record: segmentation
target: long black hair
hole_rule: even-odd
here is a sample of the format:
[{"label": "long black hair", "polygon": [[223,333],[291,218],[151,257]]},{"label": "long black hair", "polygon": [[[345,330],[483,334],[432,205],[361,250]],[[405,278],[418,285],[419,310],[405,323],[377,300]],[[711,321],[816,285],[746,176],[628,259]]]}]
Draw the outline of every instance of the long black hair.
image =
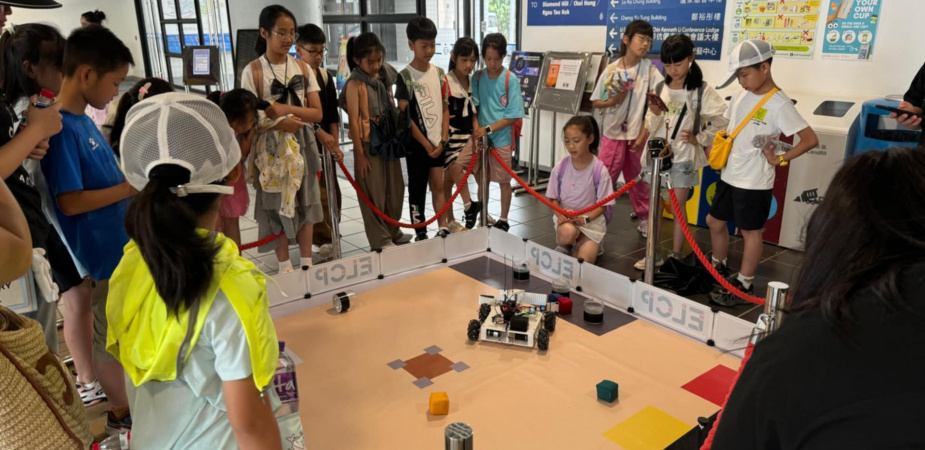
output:
[{"label": "long black hair", "polygon": [[[125,126],[125,122],[129,111],[133,106],[142,100],[160,94],[174,91],[173,86],[168,82],[162,79],[154,77],[144,78],[135,83],[128,91],[123,94],[118,103],[109,139],[111,148],[117,155],[121,154],[119,146],[121,137]],[[144,87],[145,91],[143,95],[141,91]]]},{"label": "long black hair", "polygon": [[374,53],[380,53],[385,58],[385,48],[376,34],[372,32],[364,32],[357,36],[350,38],[347,44],[347,54],[346,56],[349,69],[351,72],[359,66],[355,60],[362,60]]},{"label": "long black hair", "polygon": [[[294,25],[297,29],[298,24],[296,19],[292,12],[286,8],[280,5],[271,5],[263,8],[259,16],[259,28],[264,30],[268,33],[271,33],[275,27],[277,20],[282,16],[287,16],[292,19]],[[258,35],[255,45],[255,50],[258,56],[266,53],[267,49],[267,41],[262,36]]]},{"label": "long black hair", "polygon": [[220,107],[223,112],[230,123],[246,119],[251,114],[257,115],[259,101],[255,94],[245,89],[238,88],[227,92],[214,91],[207,96],[208,99]]},{"label": "long black hair", "polygon": [[897,287],[901,272],[914,264],[925,262],[925,182],[922,176],[925,171],[925,151],[921,148],[898,147],[885,151],[865,152],[848,161],[837,173],[829,186],[824,199],[809,221],[806,231],[806,251],[793,294],[791,313],[799,314],[818,309],[826,321],[844,337],[850,333],[853,320],[851,311],[852,297],[860,291],[869,289],[881,302],[895,309],[908,307]]},{"label": "long black hair", "polygon": [[5,95],[8,102],[13,105],[21,98],[36,94],[40,90],[35,80],[28,76],[23,67],[24,62],[29,62],[33,67],[43,64],[51,64],[58,69],[62,68],[66,40],[56,28],[48,25],[37,23],[30,23],[16,26],[13,32],[4,33],[0,39],[0,87]]},{"label": "long black hair", "polygon": [[[695,45],[691,38],[683,34],[669,36],[662,44],[660,57],[662,62],[666,64],[671,64],[680,62],[687,58],[694,56]],[[685,80],[684,87],[687,90],[697,90],[702,86],[703,80],[703,74],[701,69],[695,60],[691,64],[688,74]],[[665,78],[665,83],[669,85],[672,81],[671,76],[666,73]]]},{"label": "long black hair", "polygon": [[591,153],[596,155],[601,138],[600,128],[596,120],[590,115],[576,115],[569,119],[562,129],[563,137],[565,130],[572,126],[576,127],[587,137],[593,137],[593,140],[589,146]]},{"label": "long black hair", "polygon": [[451,73],[455,69],[456,65],[455,59],[459,57],[465,57],[474,56],[478,57],[479,51],[477,43],[471,37],[460,37],[455,43],[452,50],[452,56],[449,63],[448,69]]},{"label": "long black hair", "polygon": [[[624,36],[630,41],[637,35],[643,35],[654,39],[654,31],[652,26],[648,21],[636,19],[630,22],[627,26],[624,32]],[[621,57],[625,56],[629,46],[621,41],[620,52]]]},{"label": "long black hair", "polygon": [[99,10],[92,11],[87,11],[80,16],[85,19],[88,23],[93,24],[101,25],[106,19],[106,15],[103,11]]},{"label": "long black hair", "polygon": [[215,258],[220,248],[211,237],[200,235],[197,231],[199,220],[218,206],[219,194],[195,194],[184,197],[177,196],[169,189],[190,182],[190,172],[185,168],[175,165],[160,165],[153,168],[149,174],[149,181],[130,204],[126,216],[125,225],[128,235],[135,241],[152,276],[157,292],[165,303],[169,314],[178,314],[183,307],[188,308],[206,294],[212,282]]}]

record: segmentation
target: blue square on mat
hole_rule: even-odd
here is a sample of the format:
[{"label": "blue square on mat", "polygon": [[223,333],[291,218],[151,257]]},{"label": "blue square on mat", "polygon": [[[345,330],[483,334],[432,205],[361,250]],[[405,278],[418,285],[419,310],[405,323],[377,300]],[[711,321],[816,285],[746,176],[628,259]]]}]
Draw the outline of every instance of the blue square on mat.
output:
[{"label": "blue square on mat", "polygon": [[407,364],[403,361],[401,359],[397,359],[387,364],[388,366],[394,370],[397,370],[402,368],[406,366]]},{"label": "blue square on mat", "polygon": [[420,389],[424,389],[434,384],[429,378],[425,377],[421,377],[412,383]]},{"label": "blue square on mat", "polygon": [[431,355],[435,355],[441,352],[442,350],[441,348],[435,345],[425,349],[423,350],[427,353]]}]

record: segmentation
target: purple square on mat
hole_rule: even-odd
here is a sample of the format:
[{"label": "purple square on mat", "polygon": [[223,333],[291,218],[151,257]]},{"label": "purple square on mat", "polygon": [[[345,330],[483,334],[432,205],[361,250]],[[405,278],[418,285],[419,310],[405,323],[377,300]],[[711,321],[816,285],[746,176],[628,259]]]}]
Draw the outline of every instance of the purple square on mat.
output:
[{"label": "purple square on mat", "polygon": [[397,359],[387,364],[388,366],[394,370],[397,370],[402,368],[406,366],[406,363],[400,359]]},{"label": "purple square on mat", "polygon": [[412,383],[420,389],[424,389],[434,384],[429,378],[425,377],[421,377]]},{"label": "purple square on mat", "polygon": [[425,349],[423,350],[427,353],[431,355],[435,355],[441,352],[442,350],[441,348],[435,345]]},{"label": "purple square on mat", "polygon": [[457,372],[461,372],[470,368],[466,363],[462,362],[453,363],[450,367]]}]

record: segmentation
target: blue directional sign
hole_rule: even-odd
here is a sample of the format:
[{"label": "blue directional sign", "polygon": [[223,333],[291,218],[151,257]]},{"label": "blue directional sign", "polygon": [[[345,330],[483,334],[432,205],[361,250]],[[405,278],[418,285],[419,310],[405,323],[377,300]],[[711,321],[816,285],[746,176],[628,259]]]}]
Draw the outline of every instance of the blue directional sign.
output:
[{"label": "blue directional sign", "polygon": [[532,26],[559,26],[604,25],[609,0],[526,0],[528,10],[527,25]]},{"label": "blue directional sign", "polygon": [[720,60],[724,26],[725,0],[608,0],[606,15],[607,36],[606,41],[606,50],[612,53],[618,53],[626,27],[631,21],[639,19],[648,21],[654,28],[654,42],[649,54],[659,54],[662,42],[669,36],[676,34],[686,34],[694,41],[697,58],[707,60]]}]

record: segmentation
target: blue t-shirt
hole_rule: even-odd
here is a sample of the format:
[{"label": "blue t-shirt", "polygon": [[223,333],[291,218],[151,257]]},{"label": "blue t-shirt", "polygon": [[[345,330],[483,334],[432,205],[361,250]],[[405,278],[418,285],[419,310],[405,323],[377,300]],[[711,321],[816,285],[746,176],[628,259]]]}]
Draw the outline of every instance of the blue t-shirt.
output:
[{"label": "blue t-shirt", "polygon": [[[123,184],[126,180],[113,151],[92,120],[87,115],[76,115],[62,110],[63,131],[50,139],[49,151],[42,161],[42,170],[46,178],[51,199],[56,199],[58,195],[76,191],[103,189]],[[62,230],[76,257],[94,280],[108,280],[123,256],[123,248],[129,240],[123,224],[130,199],[126,199],[100,209],[68,217],[60,211],[56,201],[52,202]]]},{"label": "blue t-shirt", "polygon": [[[502,119],[519,119],[524,117],[524,106],[520,84],[516,76],[511,72],[505,69],[501,76],[494,80],[490,79],[487,70],[478,71],[472,81],[473,98],[478,106],[479,124],[483,126],[490,125]],[[494,131],[489,138],[495,147],[502,147],[511,145],[512,141],[511,127],[507,127],[501,130]],[[506,89],[505,75],[509,78]]]}]

